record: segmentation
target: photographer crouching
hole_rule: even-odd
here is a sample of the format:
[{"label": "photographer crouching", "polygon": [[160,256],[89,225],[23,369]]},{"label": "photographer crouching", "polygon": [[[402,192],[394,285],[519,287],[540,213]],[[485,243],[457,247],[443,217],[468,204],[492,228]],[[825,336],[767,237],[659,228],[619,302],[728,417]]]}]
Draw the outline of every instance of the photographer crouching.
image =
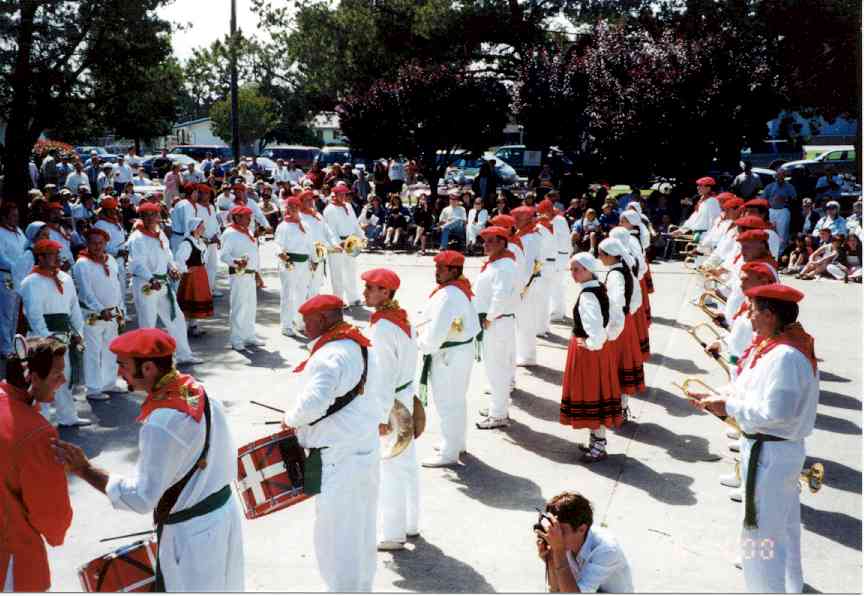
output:
[{"label": "photographer crouching", "polygon": [[564,492],[550,499],[534,528],[537,539],[538,556],[545,562],[548,588],[550,592],[588,592],[629,593],[634,591],[630,568],[623,551],[615,538],[607,530],[593,527],[593,512],[589,501],[577,492]]}]

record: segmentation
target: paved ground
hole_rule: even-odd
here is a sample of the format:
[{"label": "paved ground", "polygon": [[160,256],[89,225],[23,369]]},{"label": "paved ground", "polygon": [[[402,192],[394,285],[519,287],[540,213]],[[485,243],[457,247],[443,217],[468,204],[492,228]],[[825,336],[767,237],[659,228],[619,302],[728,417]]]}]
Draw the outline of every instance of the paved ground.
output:
[{"label": "paved ground", "polygon": [[[532,526],[544,500],[567,488],[582,491],[595,505],[595,520],[613,530],[627,550],[637,589],[643,592],[742,592],[743,576],[733,565],[738,504],[731,503],[716,477],[733,469],[722,423],[695,411],[679,397],[671,382],[695,375],[719,386],[723,374],[686,333],[685,326],[706,318],[687,301],[698,291],[698,281],[677,263],[655,264],[654,322],[650,332],[654,355],[647,369],[650,392],[631,405],[639,420],[609,437],[609,460],[587,467],[579,462],[575,443],[586,436],[557,423],[560,383],[570,329],[558,324],[551,340],[540,340],[540,365],[533,370],[519,369],[510,429],[490,431],[471,429],[463,468],[421,470],[422,535],[406,552],[379,555],[375,591],[474,592],[543,592],[544,572],[534,553]],[[816,429],[808,443],[808,462],[823,461],[827,476],[822,492],[802,495],[804,569],[808,590],[826,592],[859,592],[861,588],[861,286],[827,282],[792,282],[808,291],[802,317],[805,327],[816,335],[823,383]],[[278,334],[278,288],[272,244],[264,247],[267,285],[259,301],[259,332],[269,343],[246,356],[227,349],[226,318],[227,298],[217,300],[218,317],[206,324],[208,335],[192,345],[207,361],[193,370],[211,392],[227,404],[238,444],[269,434],[273,428],[259,425],[271,415],[247,403],[250,398],[290,405],[299,385],[289,370],[305,356],[298,343]],[[313,502],[245,523],[246,585],[249,591],[321,591],[312,548]],[[76,515],[64,546],[50,551],[55,590],[78,591],[76,567],[110,550],[97,539],[147,529],[149,518],[112,510],[106,498],[75,479],[70,486]],[[90,405],[80,404],[82,414],[95,416],[99,426],[64,433],[65,438],[81,443],[97,464],[116,472],[130,472],[136,459],[138,395]],[[360,269],[386,265],[397,269],[404,283],[398,299],[411,312],[417,311],[434,285],[431,257],[369,254],[360,257]],[[472,419],[485,403],[483,374],[479,364],[473,372],[468,409]],[[433,407],[428,431],[419,444],[420,457],[429,456],[440,433]],[[471,278],[478,274],[480,259],[471,259],[465,273]],[[357,322],[368,320],[369,311],[357,308],[351,313]]]}]

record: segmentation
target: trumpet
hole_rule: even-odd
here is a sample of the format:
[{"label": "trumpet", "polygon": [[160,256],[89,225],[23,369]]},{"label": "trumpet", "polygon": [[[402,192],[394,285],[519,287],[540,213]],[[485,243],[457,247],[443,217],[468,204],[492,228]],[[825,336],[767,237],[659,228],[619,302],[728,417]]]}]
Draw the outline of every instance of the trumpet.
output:
[{"label": "trumpet", "polygon": [[720,365],[727,377],[727,379],[731,381],[731,373],[721,354],[718,352],[716,353],[708,350],[709,342],[701,340],[703,339],[698,336],[698,330],[703,328],[708,330],[713,335],[715,339],[722,342],[722,338],[719,332],[713,327],[706,323],[701,323],[691,327],[687,331],[700,345],[705,351],[708,354]]},{"label": "trumpet", "polygon": [[342,245],[345,252],[348,256],[355,257],[359,256],[362,250],[366,245],[366,241],[358,236],[354,235],[350,235],[343,241]]},{"label": "trumpet", "polygon": [[[800,472],[799,481],[802,486],[808,488],[812,494],[816,494],[821,488],[824,482],[825,473],[823,464],[818,462]],[[741,468],[740,463],[736,462],[735,467],[735,476],[741,481]]]},{"label": "trumpet", "polygon": [[315,241],[314,244],[315,261],[319,262],[326,258],[327,254],[327,246],[323,242],[319,241]]},{"label": "trumpet", "polygon": [[461,333],[464,329],[464,323],[461,317],[454,320],[451,325],[450,331],[456,333]]},{"label": "trumpet", "polygon": [[[696,378],[686,378],[682,384],[673,383],[674,386],[681,390],[686,398],[693,399],[690,395],[689,389],[691,385],[697,385],[708,391],[708,393],[719,396],[719,392],[706,384],[702,381]],[[736,420],[729,416],[718,416],[712,413],[716,417],[740,433],[741,430]]]},{"label": "trumpet", "polygon": [[712,291],[706,291],[699,297],[698,306],[712,321],[723,318],[723,313],[718,310],[712,310],[707,304],[709,299],[721,303],[725,305],[726,301],[725,299],[717,293]]}]

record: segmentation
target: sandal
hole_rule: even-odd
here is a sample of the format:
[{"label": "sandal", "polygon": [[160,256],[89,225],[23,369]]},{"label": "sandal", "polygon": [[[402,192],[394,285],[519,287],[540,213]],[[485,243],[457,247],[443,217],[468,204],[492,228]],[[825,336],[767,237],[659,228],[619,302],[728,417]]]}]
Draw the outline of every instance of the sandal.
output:
[{"label": "sandal", "polygon": [[589,444],[581,443],[577,443],[577,448],[583,452],[587,453],[594,449],[598,443],[602,443],[603,448],[605,449],[606,439],[601,439],[597,437],[591,432]]},{"label": "sandal", "polygon": [[585,463],[593,463],[607,459],[608,455],[605,448],[606,440],[598,440],[592,447],[589,452],[582,454],[581,461]]}]

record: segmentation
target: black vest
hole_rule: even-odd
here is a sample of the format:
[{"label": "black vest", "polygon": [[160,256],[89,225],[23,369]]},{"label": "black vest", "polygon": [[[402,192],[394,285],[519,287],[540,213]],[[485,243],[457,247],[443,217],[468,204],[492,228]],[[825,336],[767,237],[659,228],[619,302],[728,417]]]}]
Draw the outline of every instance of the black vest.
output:
[{"label": "black vest", "polygon": [[609,301],[607,291],[604,285],[600,284],[599,286],[586,288],[581,292],[573,309],[573,335],[578,338],[587,338],[588,336],[583,327],[579,313],[579,303],[584,293],[590,293],[595,295],[600,305],[604,328],[609,324]]},{"label": "black vest", "polygon": [[627,268],[626,263],[621,262],[620,266],[612,267],[607,273],[604,283],[608,282],[608,278],[612,271],[616,271],[620,272],[624,279],[624,285],[625,303],[623,310],[625,315],[630,314],[630,307],[632,299],[634,285],[633,275],[631,271]]},{"label": "black vest", "polygon": [[202,251],[198,249],[194,243],[188,239],[184,240],[189,243],[192,251],[189,258],[187,260],[187,267],[203,266]]}]

